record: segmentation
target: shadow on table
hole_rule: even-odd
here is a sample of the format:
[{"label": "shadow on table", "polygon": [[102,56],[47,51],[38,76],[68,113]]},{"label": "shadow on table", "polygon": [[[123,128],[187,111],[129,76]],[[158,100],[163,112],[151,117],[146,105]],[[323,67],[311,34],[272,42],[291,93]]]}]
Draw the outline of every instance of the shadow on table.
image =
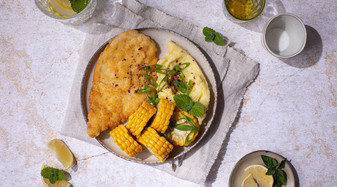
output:
[{"label": "shadow on table", "polygon": [[228,17],[229,16],[225,14],[229,20],[231,20],[238,25],[245,28],[246,29],[253,31],[262,33],[265,25],[268,21],[269,19],[278,14],[283,13],[285,12],[285,8],[281,1],[279,0],[270,0],[266,1],[265,7],[261,15],[254,19],[246,22],[240,23],[236,23],[232,18]]},{"label": "shadow on table", "polygon": [[227,151],[227,146],[230,139],[230,136],[236,127],[239,121],[241,115],[241,111],[243,104],[243,100],[242,100],[236,117],[229,130],[226,135],[225,139],[222,144],[221,148],[215,161],[215,162],[211,168],[209,173],[207,177],[205,182],[205,186],[212,186],[212,183],[214,183],[217,177],[217,174],[219,169],[221,165],[225,155]]},{"label": "shadow on table", "polygon": [[291,66],[298,68],[306,68],[314,65],[318,62],[322,55],[322,49],[323,47],[322,40],[319,34],[313,27],[306,25],[307,37],[306,45],[304,49],[301,53],[294,57],[287,59],[281,59],[283,62]]},{"label": "shadow on table", "polygon": [[[241,112],[243,105],[243,99],[242,99],[235,118],[234,121],[231,125],[222,144],[221,148],[214,163],[211,168],[209,172],[205,182],[205,186],[212,186],[212,182],[213,184],[215,182],[217,177],[218,171],[221,165],[225,155],[227,151],[227,147],[230,140],[230,137],[232,133],[235,129],[238,123],[241,116]],[[256,81],[256,78],[247,86],[248,87]],[[258,75],[255,76],[258,77]]]}]

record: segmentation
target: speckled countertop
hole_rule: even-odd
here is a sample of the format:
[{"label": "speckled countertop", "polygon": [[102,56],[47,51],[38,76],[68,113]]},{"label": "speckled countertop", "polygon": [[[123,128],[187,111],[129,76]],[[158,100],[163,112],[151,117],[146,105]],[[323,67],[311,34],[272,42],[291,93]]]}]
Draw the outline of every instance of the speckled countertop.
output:
[{"label": "speckled countertop", "polygon": [[[227,186],[230,172],[237,161],[246,154],[252,151],[261,149],[274,151],[288,158],[297,170],[301,187],[336,186],[337,152],[337,7],[336,0],[319,1],[311,0],[281,0],[268,1],[263,17],[254,22],[246,24],[237,24],[230,21],[223,15],[221,0],[197,1],[172,0],[168,1],[141,0],[141,2],[202,27],[209,26],[226,36],[250,57],[260,63],[261,70],[257,79],[247,90],[238,121],[232,126],[206,185]],[[0,113],[1,117],[0,130],[0,176],[1,186],[42,186],[39,173],[42,164],[53,157],[46,145],[50,139],[59,138],[65,141],[74,153],[78,163],[77,170],[70,170],[71,182],[74,186],[197,186],[196,184],[173,177],[168,174],[150,167],[125,161],[111,154],[105,150],[72,138],[61,136],[59,133],[64,116],[73,78],[85,35],[85,30],[64,25],[44,15],[38,10],[33,1],[12,1],[0,0],[0,98],[1,102]],[[273,57],[261,46],[261,30],[265,18],[279,12],[287,12],[297,14],[306,25],[308,34],[307,46],[300,55],[290,59],[284,60]],[[102,10],[106,14],[111,14],[110,10]],[[105,0],[99,0],[99,4]]]}]

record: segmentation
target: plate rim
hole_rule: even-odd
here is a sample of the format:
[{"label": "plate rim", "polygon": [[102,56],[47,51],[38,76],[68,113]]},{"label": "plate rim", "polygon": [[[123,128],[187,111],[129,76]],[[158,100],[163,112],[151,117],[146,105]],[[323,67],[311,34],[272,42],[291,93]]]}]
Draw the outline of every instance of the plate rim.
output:
[{"label": "plate rim", "polygon": [[[155,30],[168,32],[175,35],[180,39],[184,40],[187,42],[192,44],[199,51],[202,56],[206,61],[206,63],[209,67],[212,73],[211,75],[215,85],[210,84],[210,80],[209,75],[205,76],[207,82],[210,89],[211,93],[213,93],[214,100],[213,107],[213,114],[207,114],[211,115],[207,123],[206,127],[201,135],[193,144],[194,145],[184,146],[188,148],[177,155],[171,158],[167,159],[163,162],[159,161],[159,160],[155,162],[133,159],[120,155],[114,152],[99,139],[97,135],[95,138],[101,145],[111,153],[121,158],[132,162],[153,165],[162,164],[172,159],[176,159],[184,155],[190,151],[204,138],[208,131],[210,126],[214,123],[214,117],[218,106],[217,104],[218,94],[217,90],[218,86],[218,82],[215,77],[215,73],[208,59],[204,53],[206,53],[201,47],[197,45],[191,40],[185,37],[178,33],[168,29],[163,28],[149,27],[142,27],[144,28],[131,29],[127,29],[120,32],[120,33],[124,32],[128,30],[136,30],[139,32],[143,33],[142,30]],[[110,40],[116,37],[119,33],[112,37],[111,37],[98,48],[92,56],[89,61],[86,67],[82,78],[81,85],[80,95],[82,115],[83,115],[86,123],[87,126],[88,120],[88,113],[86,101],[87,82],[89,81],[90,70],[93,69],[100,55],[108,44]],[[214,91],[212,88],[214,85]],[[199,61],[198,66],[200,67]],[[203,72],[205,75],[207,74]],[[205,119],[208,117],[207,115]],[[153,40],[153,39],[149,36]]]}]

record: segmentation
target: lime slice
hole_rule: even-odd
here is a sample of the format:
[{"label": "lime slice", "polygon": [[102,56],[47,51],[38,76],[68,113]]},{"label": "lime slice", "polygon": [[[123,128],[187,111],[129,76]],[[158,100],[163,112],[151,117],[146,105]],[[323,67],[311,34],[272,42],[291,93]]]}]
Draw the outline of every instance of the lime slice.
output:
[{"label": "lime slice", "polygon": [[[64,180],[56,181],[57,182],[53,184],[49,181],[50,180],[41,176],[41,181],[43,182],[44,186],[49,187],[70,187],[71,185],[68,181]],[[47,167],[44,163],[41,168],[41,170],[45,168],[46,167]]]},{"label": "lime slice", "polygon": [[253,164],[255,165],[250,165],[243,170],[245,171],[252,174],[253,178],[260,184],[265,186],[266,187],[272,187],[274,181],[272,175],[266,175],[266,173],[268,170],[265,166],[257,164]]},{"label": "lime slice", "polygon": [[73,166],[74,162],[74,157],[71,151],[65,143],[61,140],[57,139],[53,139],[48,143],[48,147],[53,151],[55,152],[57,158],[62,164],[65,168],[66,170]]},{"label": "lime slice", "polygon": [[257,183],[255,181],[251,173],[247,174],[245,178],[243,180],[241,184],[241,187],[259,187]]}]

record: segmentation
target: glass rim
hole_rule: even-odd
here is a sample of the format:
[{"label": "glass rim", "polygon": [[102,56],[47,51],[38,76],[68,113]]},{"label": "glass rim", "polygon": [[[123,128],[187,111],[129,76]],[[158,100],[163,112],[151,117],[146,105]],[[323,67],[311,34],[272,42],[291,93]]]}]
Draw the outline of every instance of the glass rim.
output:
[{"label": "glass rim", "polygon": [[261,0],[263,1],[263,4],[260,12],[253,17],[248,19],[241,19],[236,17],[232,14],[231,13],[228,9],[226,4],[226,0],[224,0],[224,5],[226,10],[232,18],[233,18],[240,21],[248,21],[252,20],[256,18],[260,15],[261,15],[265,7],[265,0]]},{"label": "glass rim", "polygon": [[[75,14],[76,15],[65,17],[57,16],[46,13],[44,9],[41,7],[40,6],[38,2],[40,0],[34,0],[35,4],[39,9],[42,12],[46,15],[52,18],[60,20],[70,20],[77,17],[82,16],[80,15],[85,14],[85,12],[96,0],[90,0],[88,5],[80,12]],[[51,0],[47,0],[49,4],[49,2]],[[52,9],[51,11],[55,13]]]}]

